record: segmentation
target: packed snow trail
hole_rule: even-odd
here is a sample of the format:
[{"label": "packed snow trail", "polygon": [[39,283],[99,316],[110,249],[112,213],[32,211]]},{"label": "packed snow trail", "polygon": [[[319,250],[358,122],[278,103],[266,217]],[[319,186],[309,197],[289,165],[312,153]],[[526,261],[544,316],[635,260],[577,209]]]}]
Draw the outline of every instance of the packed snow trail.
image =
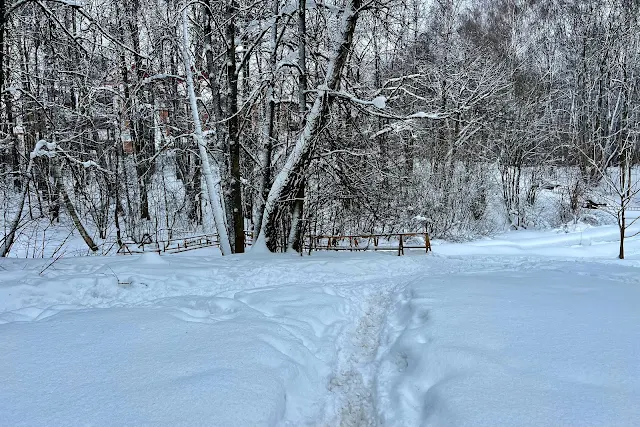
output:
[{"label": "packed snow trail", "polygon": [[[615,261],[615,241],[592,242],[598,256],[610,249],[610,257],[585,259],[588,251],[563,234],[514,233],[492,241],[434,246],[435,255],[317,253],[310,257],[247,255],[221,258],[212,248],[167,257],[149,253],[138,257],[83,257],[57,260],[4,259],[0,265],[0,426],[134,425],[139,426],[455,426],[640,425],[640,317],[639,240],[629,239],[629,261]],[[518,246],[517,256],[494,255],[509,246]],[[539,255],[555,238],[554,258]],[[566,243],[564,258],[559,258],[561,241]]]},{"label": "packed snow trail", "polygon": [[386,311],[390,303],[390,295],[383,293],[364,296],[366,301],[359,319],[347,332],[339,337],[338,354],[338,364],[330,380],[329,389],[332,393],[325,417],[325,425],[329,426],[352,427],[368,427],[377,425],[377,416],[375,408],[376,401],[375,397],[374,382],[376,370],[375,359],[379,345],[379,340]]}]

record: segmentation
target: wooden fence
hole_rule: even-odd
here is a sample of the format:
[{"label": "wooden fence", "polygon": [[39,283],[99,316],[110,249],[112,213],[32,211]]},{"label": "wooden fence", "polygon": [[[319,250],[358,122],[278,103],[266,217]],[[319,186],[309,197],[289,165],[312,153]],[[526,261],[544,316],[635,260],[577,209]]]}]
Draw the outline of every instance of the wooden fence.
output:
[{"label": "wooden fence", "polygon": [[[430,240],[428,233],[422,233],[415,232],[411,233],[371,234],[347,235],[310,235],[305,237],[305,248],[309,253],[320,250],[343,251],[365,251],[369,250],[378,251],[396,251],[398,256],[404,255],[404,249],[424,249],[426,253],[432,251]],[[410,238],[423,238],[423,243],[419,244]]]}]

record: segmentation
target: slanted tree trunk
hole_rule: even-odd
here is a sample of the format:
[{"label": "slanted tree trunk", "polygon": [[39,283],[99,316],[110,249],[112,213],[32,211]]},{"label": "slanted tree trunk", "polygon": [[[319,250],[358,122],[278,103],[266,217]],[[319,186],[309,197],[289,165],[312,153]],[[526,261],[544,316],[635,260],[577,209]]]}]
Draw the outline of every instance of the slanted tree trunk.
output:
[{"label": "slanted tree trunk", "polygon": [[98,247],[88,233],[80,220],[76,210],[69,196],[69,194],[64,184],[62,177],[60,161],[57,157],[52,157],[51,160],[53,166],[56,183],[56,191],[59,197],[61,195],[66,209],[70,216],[76,228],[87,245],[93,252],[97,252]]},{"label": "slanted tree trunk", "polygon": [[232,252],[224,219],[224,210],[222,206],[220,190],[221,186],[219,171],[216,165],[210,163],[207,151],[198,110],[194,86],[193,73],[191,67],[191,59],[188,49],[190,44],[189,39],[187,11],[185,7],[182,14],[183,38],[183,59],[186,72],[188,90],[191,110],[195,128],[194,137],[198,146],[201,159],[201,171],[205,179],[209,201],[213,211],[214,219],[219,238],[220,248],[223,255],[230,255]]},{"label": "slanted tree trunk", "polygon": [[[225,214],[225,222],[227,230],[233,233],[233,229],[229,228],[229,224],[233,222],[233,213],[229,210],[233,205],[232,194],[228,189],[230,185],[229,176],[229,171],[228,154],[230,150],[226,129],[225,115],[223,109],[223,102],[219,78],[219,68],[216,63],[216,59],[212,48],[213,44],[212,33],[214,28],[212,24],[213,18],[212,11],[216,9],[216,0],[209,0],[208,6],[204,7],[204,29],[205,57],[209,83],[211,94],[211,102],[215,127],[215,135],[217,143],[217,157],[214,153],[214,159],[217,163],[222,182],[223,193],[222,204]],[[235,243],[235,239],[231,239],[231,234],[229,239]]]},{"label": "slanted tree trunk", "polygon": [[361,0],[347,1],[343,14],[341,32],[338,45],[329,62],[324,82],[316,88],[316,98],[305,119],[303,128],[292,151],[289,155],[282,169],[276,177],[269,193],[265,206],[260,233],[254,247],[265,247],[274,252],[276,247],[279,220],[282,213],[287,211],[285,200],[294,197],[298,189],[305,170],[311,159],[320,132],[326,123],[330,107],[334,99],[332,92],[338,89],[342,72],[352,46],[353,36],[360,10]]}]

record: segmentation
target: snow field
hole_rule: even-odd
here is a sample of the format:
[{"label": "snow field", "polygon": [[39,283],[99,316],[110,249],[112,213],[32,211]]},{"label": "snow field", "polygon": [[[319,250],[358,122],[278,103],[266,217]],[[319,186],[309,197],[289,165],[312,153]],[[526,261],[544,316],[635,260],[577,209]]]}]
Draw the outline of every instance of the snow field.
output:
[{"label": "snow field", "polygon": [[640,297],[640,285],[637,268],[617,266],[614,275],[610,265],[522,259],[516,265],[497,271],[462,271],[415,282],[399,295],[388,320],[380,353],[380,366],[376,383],[382,425],[441,426],[550,426],[626,426],[637,425],[640,418],[640,315],[636,307]]},{"label": "snow field", "polygon": [[[360,399],[369,386],[359,377],[358,364],[374,358],[377,346],[375,330],[383,319],[377,303],[385,300],[371,280],[396,268],[403,274],[416,268],[415,258],[378,255],[377,267],[369,265],[372,258],[367,256],[336,266],[336,257],[236,257],[202,256],[161,256],[151,253],[136,257],[80,258],[60,260],[40,275],[44,260],[9,260],[0,271],[0,338],[0,425],[184,425],[223,426],[320,425],[359,425],[360,420],[373,416],[371,395],[364,408]],[[369,348],[353,356],[362,343]],[[364,328],[372,333],[357,334]],[[368,317],[375,312],[373,323]]]},{"label": "snow field", "polygon": [[113,426],[479,426],[631,426],[640,424],[640,278],[640,239],[628,239],[628,260],[618,262],[615,228],[599,227],[563,232],[513,232],[491,239],[463,244],[434,243],[435,255],[414,251],[401,258],[391,253],[315,253],[310,257],[256,254],[220,258],[216,248],[163,256],[152,253],[136,256],[0,260],[0,426]]}]

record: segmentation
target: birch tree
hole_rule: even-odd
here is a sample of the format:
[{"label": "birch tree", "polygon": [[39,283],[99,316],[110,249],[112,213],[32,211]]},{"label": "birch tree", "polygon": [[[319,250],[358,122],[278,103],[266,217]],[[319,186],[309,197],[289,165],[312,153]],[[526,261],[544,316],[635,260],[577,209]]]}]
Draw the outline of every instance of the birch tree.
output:
[{"label": "birch tree", "polygon": [[219,171],[216,166],[210,163],[199,114],[198,110],[197,99],[195,94],[191,58],[188,49],[190,45],[188,25],[187,9],[185,7],[182,12],[183,48],[183,59],[186,72],[187,87],[194,126],[194,139],[199,149],[202,171],[204,177],[207,185],[208,198],[212,207],[222,255],[230,255],[232,252],[224,219],[224,210],[222,206],[220,190],[221,186]]}]

